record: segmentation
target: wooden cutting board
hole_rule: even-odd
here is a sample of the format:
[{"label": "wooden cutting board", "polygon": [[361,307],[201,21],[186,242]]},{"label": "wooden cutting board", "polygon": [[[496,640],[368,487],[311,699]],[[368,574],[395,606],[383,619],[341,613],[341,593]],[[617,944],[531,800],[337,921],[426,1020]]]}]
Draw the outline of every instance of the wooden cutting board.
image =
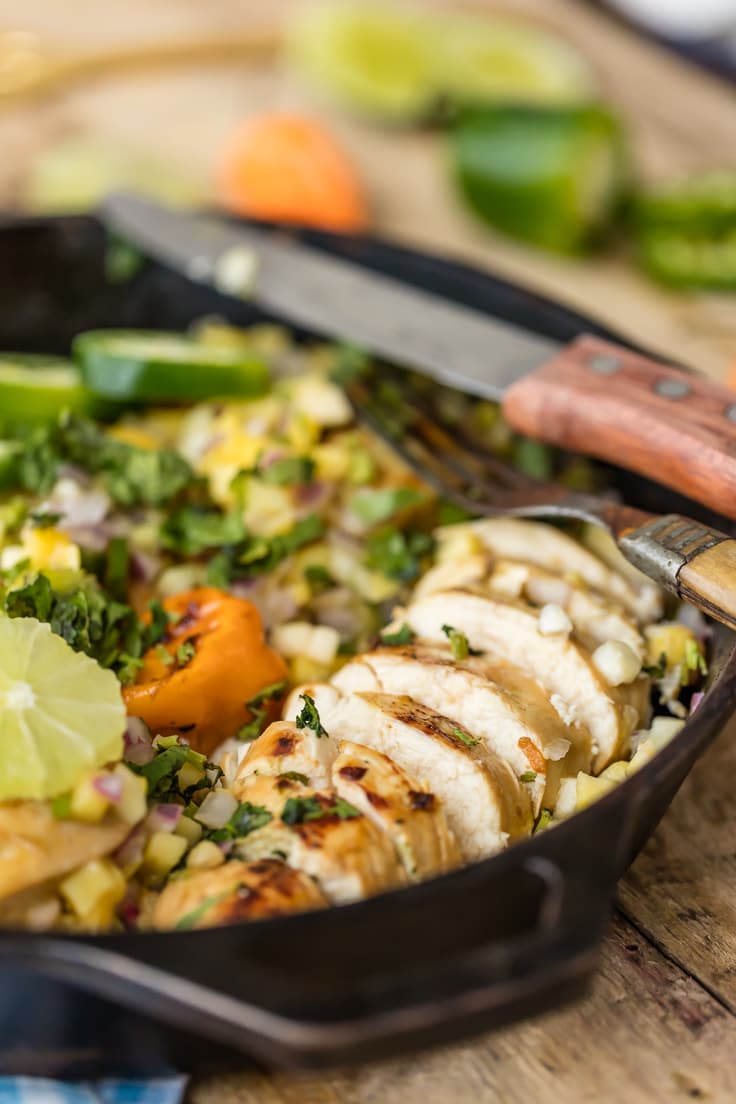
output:
[{"label": "wooden cutting board", "polygon": [[[377,233],[469,260],[564,301],[656,351],[721,377],[736,358],[736,296],[678,296],[662,290],[637,273],[622,247],[618,254],[583,262],[563,260],[530,251],[491,233],[463,210],[450,184],[441,134],[383,130],[341,115],[279,64],[257,67],[245,63],[214,67],[203,65],[112,76],[73,88],[52,99],[0,113],[0,202],[17,202],[33,154],[64,135],[90,132],[163,155],[193,176],[208,178],[227,132],[250,113],[276,107],[319,112],[328,118],[356,161],[369,195]],[[665,179],[694,168],[736,164],[736,97],[732,89],[642,40],[592,7],[567,0],[510,0],[494,5],[480,1],[474,7],[524,11],[563,31],[587,53],[596,68],[605,96],[620,107],[631,128],[635,163],[647,179]],[[171,0],[127,0],[123,6],[111,0],[26,0],[21,9],[15,0],[0,0],[0,26],[39,31],[51,44],[100,46],[243,27],[247,21],[269,26],[287,17],[297,0]]]}]

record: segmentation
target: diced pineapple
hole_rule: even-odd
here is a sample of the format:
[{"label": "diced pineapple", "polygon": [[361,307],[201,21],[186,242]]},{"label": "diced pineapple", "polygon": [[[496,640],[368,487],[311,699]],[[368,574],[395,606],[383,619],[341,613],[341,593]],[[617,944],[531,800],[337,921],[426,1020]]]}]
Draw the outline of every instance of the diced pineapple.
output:
[{"label": "diced pineapple", "polygon": [[325,680],[331,674],[333,669],[332,665],[319,663],[305,656],[296,656],[289,662],[289,672],[290,682],[297,684],[320,682]]},{"label": "diced pineapple", "polygon": [[247,482],[246,498],[243,517],[246,527],[250,533],[267,538],[286,532],[293,527],[297,519],[293,493],[289,487],[268,484],[256,478],[249,478]]},{"label": "diced pineapple", "polygon": [[616,787],[617,783],[613,778],[597,777],[579,771],[576,782],[576,812],[587,807],[604,796]]},{"label": "diced pineapple", "polygon": [[132,772],[124,763],[118,763],[112,773],[122,778],[123,788],[120,800],[116,805],[116,814],[127,824],[134,825],[140,822],[147,814],[147,783],[145,778]]},{"label": "diced pineapple", "polygon": [[348,477],[352,460],[351,452],[346,445],[334,442],[324,443],[314,448],[312,454],[315,464],[315,475],[318,480],[329,482],[339,482]]},{"label": "diced pineapple", "polygon": [[202,825],[192,818],[184,815],[180,817],[174,830],[174,834],[178,835],[185,839],[191,848],[198,843],[201,838],[203,831]]},{"label": "diced pineapple", "polygon": [[627,761],[619,760],[612,763],[603,771],[599,777],[611,781],[617,785],[624,781],[628,776],[631,764]]},{"label": "diced pineapple", "polygon": [[99,858],[88,862],[61,881],[59,891],[64,901],[77,917],[95,927],[107,927],[113,921],[115,908],[124,897],[126,890],[126,880],[121,870],[108,858]]},{"label": "diced pineapple", "polygon": [[160,448],[160,441],[152,434],[136,426],[128,424],[120,424],[111,427],[108,431],[109,436],[115,440],[134,447],[142,449],[155,450]]},{"label": "diced pineapple", "polygon": [[463,560],[481,555],[488,555],[480,539],[469,526],[446,526],[435,531],[435,535],[438,541],[437,554],[437,562],[446,562],[454,560]]},{"label": "diced pineapple", "polygon": [[633,756],[628,766],[630,773],[639,769],[648,762],[681,731],[685,721],[674,717],[659,716],[654,718],[651,728],[643,735]]},{"label": "diced pineapple", "polygon": [[186,762],[177,773],[178,782],[181,790],[185,790],[197,784],[204,776],[204,770],[195,764]]},{"label": "diced pineapple", "polygon": [[308,622],[296,621],[274,626],[271,636],[272,645],[287,659],[303,656],[318,664],[329,665],[335,658],[340,642],[340,636],[336,629],[325,625],[314,625]]},{"label": "diced pineapple", "polygon": [[52,527],[33,527],[25,529],[22,535],[22,545],[26,556],[30,561],[33,568],[40,571],[47,569],[66,569],[79,570],[81,565],[81,549],[67,535]]},{"label": "diced pineapple", "polygon": [[668,622],[649,626],[645,630],[647,649],[646,663],[654,667],[659,663],[661,656],[665,655],[667,669],[685,663],[688,647],[692,648],[693,643],[700,649],[692,630],[685,625],[678,622]]},{"label": "diced pineapple", "polygon": [[183,857],[189,846],[188,842],[183,836],[173,833],[162,831],[152,833],[148,840],[144,852],[144,859],[142,869],[144,875],[156,877],[163,877],[175,867]]},{"label": "diced pineapple", "polygon": [[342,388],[317,372],[304,375],[294,382],[291,398],[293,408],[313,421],[317,426],[334,428],[350,424],[353,419],[353,409]]},{"label": "diced pineapple", "polygon": [[110,805],[109,799],[95,787],[96,773],[81,779],[74,788],[71,795],[69,812],[72,819],[92,823],[97,823],[103,819]]},{"label": "diced pineapple", "polygon": [[225,857],[221,849],[214,842],[207,840],[202,840],[195,845],[187,857],[187,868],[201,870],[214,868],[224,863]]}]

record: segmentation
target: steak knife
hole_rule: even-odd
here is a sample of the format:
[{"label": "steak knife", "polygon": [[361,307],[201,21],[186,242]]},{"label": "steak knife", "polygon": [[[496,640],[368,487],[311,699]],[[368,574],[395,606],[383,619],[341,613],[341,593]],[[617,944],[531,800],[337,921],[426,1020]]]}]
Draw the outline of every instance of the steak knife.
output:
[{"label": "steak knife", "polygon": [[627,468],[669,486],[729,518],[736,518],[736,393],[709,379],[660,362],[594,336],[583,334],[567,345],[308,246],[277,232],[231,223],[211,215],[174,210],[130,193],[113,193],[102,203],[101,218],[108,228],[147,255],[195,281],[206,283],[224,293],[247,299],[288,322],[358,346],[378,356],[431,375],[443,384],[501,402],[504,416],[517,431],[539,440]]}]

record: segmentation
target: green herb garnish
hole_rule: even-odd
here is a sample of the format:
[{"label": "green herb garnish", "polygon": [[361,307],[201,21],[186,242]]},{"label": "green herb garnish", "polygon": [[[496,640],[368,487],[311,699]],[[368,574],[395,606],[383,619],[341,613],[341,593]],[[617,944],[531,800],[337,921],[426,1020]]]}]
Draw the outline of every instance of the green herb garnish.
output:
[{"label": "green herb garnish", "polygon": [[425,558],[434,549],[434,540],[431,535],[420,530],[407,529],[403,530],[393,527],[387,527],[368,537],[365,561],[367,566],[381,572],[389,578],[408,583],[419,575]]},{"label": "green herb garnish", "polygon": [[162,643],[155,646],[155,652],[160,662],[166,666],[172,665],[175,661],[174,657]]},{"label": "green herb garnish", "polygon": [[300,695],[300,700],[304,701],[304,706],[296,718],[296,727],[300,729],[307,728],[311,729],[318,738],[323,737],[327,737],[329,734],[322,724],[320,718],[319,713],[314,700],[309,694],[304,693]]},{"label": "green herb garnish", "polygon": [[298,457],[284,457],[274,461],[263,468],[258,468],[258,477],[265,483],[276,485],[288,485],[308,483],[312,481],[315,465],[313,458],[302,456]]},{"label": "green herb garnish", "polygon": [[388,520],[398,512],[427,501],[427,495],[412,488],[401,487],[397,488],[367,489],[356,492],[351,498],[348,504],[349,511],[366,525],[372,526]]},{"label": "green herb garnish", "polygon": [[266,703],[282,697],[287,687],[286,680],[269,685],[246,703],[246,707],[252,714],[252,719],[240,728],[236,738],[243,742],[250,742],[256,739],[263,731],[269,712]]},{"label": "green herb garnish", "polygon": [[196,647],[192,640],[188,640],[179,645],[176,651],[176,661],[180,666],[184,666],[192,660],[196,653]]},{"label": "green herb garnish", "polygon": [[519,781],[526,783],[531,783],[535,781],[537,777],[537,772],[530,770],[522,773],[519,777]]},{"label": "green herb garnish", "polygon": [[541,811],[533,829],[533,833],[543,830],[548,827],[552,818],[552,811],[544,807]]},{"label": "green herb garnish", "polygon": [[442,631],[447,637],[450,643],[453,658],[457,661],[462,661],[470,655],[476,656],[482,654],[480,651],[471,648],[467,637],[464,633],[445,623],[442,627]]},{"label": "green herb garnish", "polygon": [[667,659],[666,654],[662,651],[656,664],[642,667],[643,673],[654,679],[660,679],[664,677],[667,667]]},{"label": "green herb garnish", "polygon": [[180,931],[193,929],[209,910],[226,899],[237,894],[242,886],[237,882],[221,892],[205,898],[194,908],[179,919],[174,929]]},{"label": "green herb garnish", "polygon": [[708,665],[706,660],[702,653],[696,640],[690,639],[686,641],[683,668],[681,679],[681,684],[685,686],[690,684],[693,675],[704,677],[708,675]]},{"label": "green herb garnish", "polygon": [[40,511],[38,512],[32,512],[28,514],[28,519],[34,528],[50,528],[55,526],[65,515],[61,512]]},{"label": "green herb garnish", "polygon": [[294,797],[287,799],[281,814],[282,821],[291,826],[308,821],[321,819],[329,814],[315,797],[308,797]]},{"label": "green herb garnish", "polygon": [[186,556],[196,556],[207,549],[236,544],[246,538],[245,526],[238,513],[224,513],[218,510],[192,506],[182,506],[173,512],[163,523],[160,530],[161,541],[164,547]]},{"label": "green herb garnish", "polygon": [[278,775],[278,779],[283,779],[300,783],[304,785],[309,785],[309,778],[305,775],[296,771],[287,771]]},{"label": "green herb garnish", "polygon": [[408,624],[404,623],[396,632],[385,632],[380,635],[380,644],[387,646],[398,646],[412,644],[416,636]]},{"label": "green herb garnish", "polygon": [[330,588],[335,585],[334,581],[327,568],[319,564],[313,564],[305,566],[304,575],[306,580],[312,589],[319,592]]},{"label": "green herb garnish", "polygon": [[454,727],[452,730],[452,735],[466,746],[470,748],[477,746],[480,741],[476,738],[470,735],[462,729],[458,727]]},{"label": "green herb garnish", "polygon": [[222,828],[206,832],[203,837],[215,842],[221,842],[232,839],[242,838],[270,823],[273,817],[269,810],[264,806],[254,805],[247,801],[240,804],[231,817],[227,824]]}]

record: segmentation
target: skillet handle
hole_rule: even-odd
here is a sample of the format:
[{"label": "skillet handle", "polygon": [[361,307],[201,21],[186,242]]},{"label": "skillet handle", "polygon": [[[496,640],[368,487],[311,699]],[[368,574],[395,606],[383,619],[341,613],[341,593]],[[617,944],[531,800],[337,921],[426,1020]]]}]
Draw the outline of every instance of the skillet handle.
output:
[{"label": "skillet handle", "polygon": [[736,519],[736,394],[713,380],[666,365],[597,337],[583,335],[564,348],[555,359],[511,385],[503,400],[504,415],[515,429],[539,440],[630,469],[674,489],[725,516]]},{"label": "skillet handle", "polygon": [[[300,1000],[300,1011],[290,1014],[263,1007],[258,995],[270,992],[267,974],[254,979],[245,996],[242,987],[250,972],[245,957],[254,953],[249,947],[241,957],[241,975],[238,981],[236,940],[247,926],[143,937],[154,940],[159,952],[148,950],[145,962],[132,946],[129,955],[108,948],[105,938],[93,943],[67,939],[19,936],[0,941],[0,963],[3,958],[60,980],[136,1012],[201,1035],[266,1062],[283,1066],[313,1067],[389,1054],[414,1046],[441,1043],[533,1015],[583,994],[595,967],[610,908],[613,880],[604,890],[591,869],[571,878],[546,857],[526,859],[522,871],[544,883],[535,923],[523,934],[499,940],[497,934],[485,943],[418,966],[386,972],[354,984],[343,979],[340,993],[322,1001]],[[216,935],[227,970],[216,983],[192,980],[192,963],[213,953],[205,950],[205,941]],[[350,910],[336,909],[337,923],[348,925],[348,938],[356,938],[350,927]],[[515,892],[509,892],[510,920],[523,924],[529,917],[513,916]],[[329,914],[313,914],[314,938]],[[298,979],[281,976],[277,980],[298,989]],[[172,964],[168,969],[154,964],[168,958]],[[310,954],[309,936],[300,953]],[[479,878],[470,887],[481,889]],[[478,893],[475,908],[483,907]],[[492,884],[502,890],[503,880]]]}]

